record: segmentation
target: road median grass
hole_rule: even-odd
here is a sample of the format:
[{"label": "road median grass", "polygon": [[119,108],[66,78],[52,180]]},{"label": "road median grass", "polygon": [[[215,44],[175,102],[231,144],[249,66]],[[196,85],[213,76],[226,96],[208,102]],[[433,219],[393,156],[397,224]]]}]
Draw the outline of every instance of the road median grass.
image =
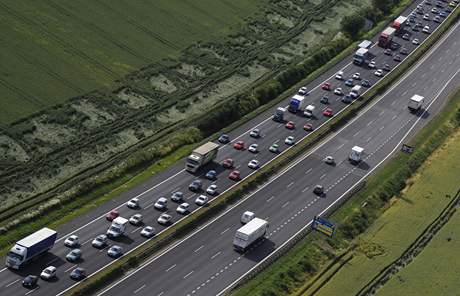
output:
[{"label": "road median grass", "polygon": [[[440,29],[416,52],[411,56],[412,60],[400,65],[402,69],[398,71],[394,71],[382,80],[372,91],[367,93],[358,101],[321,128],[315,132],[315,136],[306,138],[304,141],[300,142],[287,152],[261,169],[257,174],[253,175],[238,185],[231,191],[224,194],[206,208],[201,209],[194,213],[185,221],[183,221],[159,235],[156,239],[139,248],[124,258],[114,263],[109,267],[79,285],[68,293],[70,295],[87,295],[93,293],[118,278],[131,269],[136,267],[144,260],[157,254],[162,248],[189,233],[228,207],[256,188],[297,158],[331,132],[335,131],[353,117],[373,99],[377,93],[384,92],[379,88],[386,88],[416,61],[428,48],[433,43],[441,36]],[[452,24],[449,21],[445,26],[444,30]],[[313,265],[307,265],[314,269]]]}]

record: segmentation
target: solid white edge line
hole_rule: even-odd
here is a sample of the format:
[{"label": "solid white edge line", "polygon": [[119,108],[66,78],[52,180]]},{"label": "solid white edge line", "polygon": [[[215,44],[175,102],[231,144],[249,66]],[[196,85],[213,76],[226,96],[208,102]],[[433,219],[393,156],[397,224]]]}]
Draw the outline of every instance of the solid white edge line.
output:
[{"label": "solid white edge line", "polygon": [[[460,68],[448,81],[439,91],[435,97],[425,109],[421,116],[418,117],[418,118],[411,127],[397,144],[392,151],[367,173],[353,185],[344,193],[324,210],[320,212],[318,216],[322,215],[328,210],[345,196],[367,177],[393,154],[401,145],[405,139],[422,118],[423,116],[430,107],[437,99],[452,80],[460,71]],[[284,243],[276,249],[269,255],[228,286],[223,290],[216,295],[217,296],[223,295],[225,293],[248,274],[271,257],[271,255],[291,241],[294,238],[308,227],[310,227],[312,220],[297,232],[289,239]]]},{"label": "solid white edge line", "polygon": [[[460,23],[457,23],[430,49],[416,65],[407,72],[388,90],[377,100],[375,101],[361,112],[346,125],[338,131],[327,138],[318,146],[316,147],[303,157],[289,166],[264,185],[230,208],[217,217],[198,229],[182,240],[175,243],[151,259],[145,262],[136,269],[128,274],[124,277],[99,293],[98,295],[101,295],[108,291],[123,281],[135,274],[142,269],[190,238],[223,216],[256,193],[285,173],[304,159],[315,152],[326,143],[339,134],[344,129],[350,125],[367,112],[375,105],[379,102],[390,92],[418,68],[427,58],[433,54],[436,50],[452,33]],[[76,283],[57,295],[59,296],[80,283]],[[94,273],[88,276],[88,278],[113,263],[111,262]],[[128,254],[148,241],[146,241],[126,254]],[[318,127],[318,129],[332,119],[331,118]],[[338,114],[347,108],[350,104],[336,114]],[[315,130],[301,140],[312,134],[317,130]],[[237,183],[225,191],[232,189]],[[428,39],[427,37],[420,45],[424,43]],[[398,67],[396,67],[389,72],[390,73]],[[415,50],[407,56],[408,58]],[[366,92],[372,88],[371,86]],[[292,147],[290,147],[284,151],[286,151]],[[439,25],[435,31],[440,27]],[[252,172],[248,177],[253,174]],[[180,220],[175,223],[181,222]],[[374,87],[377,83],[373,85]],[[262,167],[266,165],[265,163]]]}]

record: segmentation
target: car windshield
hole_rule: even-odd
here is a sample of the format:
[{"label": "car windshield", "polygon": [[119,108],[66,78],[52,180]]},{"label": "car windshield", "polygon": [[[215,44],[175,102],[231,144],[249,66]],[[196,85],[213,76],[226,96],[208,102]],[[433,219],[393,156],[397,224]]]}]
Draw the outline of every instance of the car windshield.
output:
[{"label": "car windshield", "polygon": [[192,159],[187,158],[187,163],[191,164],[192,165],[199,165],[200,163]]},{"label": "car windshield", "polygon": [[24,257],[23,256],[13,252],[9,252],[7,256],[18,260],[22,261]]}]

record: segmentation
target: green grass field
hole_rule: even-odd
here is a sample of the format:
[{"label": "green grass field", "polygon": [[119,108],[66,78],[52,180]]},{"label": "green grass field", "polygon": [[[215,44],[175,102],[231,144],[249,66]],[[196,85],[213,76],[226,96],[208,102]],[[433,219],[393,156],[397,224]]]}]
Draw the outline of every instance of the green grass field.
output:
[{"label": "green grass field", "polygon": [[[419,174],[411,180],[412,185],[404,191],[403,195],[358,239],[358,244],[353,259],[341,268],[314,296],[354,295],[386,266],[400,256],[403,252],[440,213],[455,194],[459,187],[458,178],[460,171],[460,133],[457,133],[424,164]],[[454,290],[460,286],[453,276],[448,273],[452,272],[458,275],[459,265],[448,267],[449,263],[460,262],[456,258],[460,236],[455,236],[452,231],[452,226],[448,227],[436,241],[428,245],[428,249],[402,272],[392,279],[388,288],[382,290],[382,295],[455,295]],[[425,268],[426,274],[418,273],[417,265],[423,265],[423,258],[428,258]],[[446,238],[450,234],[453,238],[452,243],[446,243]],[[444,276],[439,273],[442,264],[445,264],[443,270]],[[428,288],[432,284],[431,291],[436,293],[428,293]],[[460,223],[457,213],[456,223]],[[439,249],[443,241],[446,245]],[[395,278],[402,278],[402,282]],[[424,286],[417,286],[423,282]],[[416,285],[418,290],[413,290]],[[310,295],[308,291],[304,295]]]},{"label": "green grass field", "polygon": [[255,13],[266,0],[186,0],[159,0],[151,1],[141,0],[131,1],[125,0],[65,1],[49,0],[27,1],[22,0],[12,1],[1,0],[0,5],[0,38],[3,42],[0,52],[2,66],[0,73],[0,124],[7,124],[17,119],[89,91],[111,86],[118,78],[143,66],[157,62],[165,58],[178,56],[181,50],[198,41],[206,41],[229,32],[249,16]]}]

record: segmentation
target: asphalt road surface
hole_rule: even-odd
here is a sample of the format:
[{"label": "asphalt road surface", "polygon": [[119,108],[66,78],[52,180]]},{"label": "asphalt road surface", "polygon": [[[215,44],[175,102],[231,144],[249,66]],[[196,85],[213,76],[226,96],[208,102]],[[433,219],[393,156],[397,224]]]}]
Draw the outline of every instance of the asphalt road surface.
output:
[{"label": "asphalt road surface", "polygon": [[[183,171],[183,162],[160,174],[89,213],[57,229],[60,234],[59,239],[52,251],[35,262],[18,271],[4,269],[0,270],[0,285],[2,293],[16,295],[56,295],[75,284],[67,275],[77,266],[84,267],[90,275],[114,261],[106,255],[107,248],[100,250],[91,247],[91,240],[99,234],[105,233],[110,223],[104,219],[105,213],[116,207],[124,218],[139,212],[144,216],[144,225],[153,225],[158,233],[165,228],[155,222],[161,212],[153,208],[153,203],[161,196],[169,197],[172,192],[180,190],[186,195],[185,201],[191,204],[191,211],[198,209],[193,200],[198,196],[187,189],[189,183],[196,178],[202,179],[205,188],[212,183],[217,184],[221,193],[236,183],[226,178],[230,170],[223,170],[219,164],[223,159],[230,158],[235,159],[237,169],[240,170],[243,178],[254,172],[246,166],[251,159],[257,159],[263,165],[278,156],[268,151],[268,147],[275,142],[279,144],[282,151],[290,148],[284,144],[284,139],[291,134],[297,141],[310,134],[301,128],[307,121],[318,127],[328,119],[322,116],[321,111],[325,106],[319,103],[319,99],[327,92],[330,99],[330,106],[336,114],[348,106],[340,101],[340,97],[323,90],[319,87],[323,81],[330,81],[334,87],[341,87],[346,91],[351,88],[344,86],[344,81],[334,80],[333,75],[340,70],[344,70],[346,79],[356,72],[360,72],[363,79],[368,79],[373,85],[379,78],[373,75],[373,70],[351,64],[351,57],[347,57],[345,60],[307,86],[310,92],[308,96],[309,102],[317,107],[316,118],[309,120],[299,115],[287,114],[287,119],[296,122],[296,129],[292,130],[285,129],[283,125],[271,120],[273,109],[262,114],[230,133],[233,140],[244,140],[247,145],[257,143],[261,152],[255,154],[246,151],[236,151],[230,144],[221,147],[215,164],[208,166],[205,170],[214,169],[219,173],[217,181],[206,180],[203,176],[206,170],[194,175]],[[339,161],[335,167],[324,166],[320,158],[310,160],[308,164],[311,168],[311,172],[302,174],[303,182],[298,182],[293,176],[282,192],[292,197],[290,191],[294,194],[300,185],[304,185],[302,195],[311,195],[311,186],[320,179],[327,189],[327,197],[334,196],[349,184],[353,184],[352,178],[366,173],[355,166],[349,174],[347,168],[348,163]],[[370,159],[365,162],[372,169],[371,163],[381,153],[385,153],[387,148],[376,149],[380,144],[374,142],[389,134],[388,130],[399,131],[387,141],[391,143],[412,124],[412,120],[405,123],[396,118],[386,124],[376,127],[372,121],[366,133],[362,127],[358,128],[360,135],[353,136],[363,142],[349,144],[353,137],[348,136],[343,138],[341,143],[332,143],[322,147],[338,160],[345,160],[353,144],[360,144],[366,148]],[[439,61],[432,62],[430,67],[441,67],[445,74],[431,74],[436,68],[431,69],[423,74],[423,77],[413,80],[409,85],[401,86],[404,90],[392,108],[404,110],[406,102],[418,84],[421,89],[419,94],[424,95],[422,87],[434,90],[445,82],[442,77],[452,77],[453,73],[448,71],[449,67],[455,66],[454,60],[458,51],[454,44],[450,53],[443,50],[449,46],[444,44],[436,52],[441,58],[450,59],[444,67]],[[260,217],[269,217],[272,231],[276,230],[277,224],[287,213],[292,213],[292,206],[299,210],[297,202],[287,200],[279,207],[275,205],[265,214],[260,207],[270,203],[255,197],[250,197],[251,205],[245,205],[245,209],[254,209]],[[230,242],[225,250],[213,258],[233,258],[231,254],[231,238],[238,223],[240,212],[236,208],[233,215],[228,214],[221,218],[232,216],[232,228],[210,232],[218,248],[218,242]],[[29,290],[21,287],[21,279],[28,274],[38,274],[48,265],[57,266],[59,276],[51,282],[40,281],[37,289]],[[293,223],[288,225],[276,235],[271,232],[271,236],[280,238],[267,240],[250,261],[254,264],[267,255],[297,229]],[[74,264],[67,262],[64,256],[71,250],[63,246],[63,241],[71,232],[79,236],[84,259]],[[125,237],[117,241],[111,241],[110,245],[117,244],[123,247],[125,253],[148,241],[139,235],[141,227],[129,226]],[[383,54],[383,49],[375,46],[370,50],[374,54],[378,69],[387,63],[392,69],[398,64],[389,56]],[[301,213],[318,214],[324,205],[332,202],[331,198],[317,199]],[[127,208],[124,202],[137,195],[141,200],[141,210],[132,210]],[[173,216],[173,223],[185,217],[174,212],[178,204],[168,201],[168,210]],[[396,37],[395,42],[411,51],[417,46]],[[262,137],[258,139],[249,138],[248,132],[256,127],[262,131]],[[412,38],[418,38],[422,43],[428,34],[413,31],[409,29]],[[244,266],[235,271],[235,276],[224,277],[228,282],[245,271]],[[341,174],[348,174],[339,182],[330,180]],[[423,25],[428,22],[432,31],[437,27],[433,21],[422,21]],[[155,273],[159,273],[176,264],[170,271],[174,270],[179,263],[172,264],[164,269],[160,268]],[[387,111],[384,107],[382,116],[374,117],[374,121],[381,117],[388,120],[388,116],[383,116]],[[186,278],[194,278],[192,274],[203,274],[194,269]],[[160,258],[166,262],[171,259],[170,255]],[[219,236],[221,232],[230,240],[226,241]],[[289,100],[287,97],[281,106],[286,106]],[[189,249],[181,247],[181,255]],[[240,256],[239,261],[243,262],[247,256]],[[160,289],[158,284],[158,294],[168,289]],[[428,82],[421,83],[424,79],[432,79]],[[279,198],[273,198],[269,201],[279,201]],[[172,281],[160,281],[161,285]],[[271,241],[269,249],[264,246]],[[131,283],[131,279],[120,286],[125,287],[125,283]],[[152,291],[152,289],[145,289],[143,293]],[[207,234],[206,243],[211,239]],[[190,257],[183,262],[194,260]],[[415,118],[406,116],[406,120]],[[133,286],[127,284],[128,290]],[[182,291],[187,294],[188,288]],[[223,221],[215,224],[223,225]],[[415,8],[415,2],[410,9]],[[169,273],[168,279],[173,279]],[[227,283],[223,281],[220,287]],[[171,289],[180,286],[176,284]],[[362,122],[363,115],[358,122]],[[419,14],[418,21],[422,20]],[[420,124],[427,120],[422,119]],[[432,81],[433,78],[440,81]],[[427,119],[432,117],[428,114]]]}]

